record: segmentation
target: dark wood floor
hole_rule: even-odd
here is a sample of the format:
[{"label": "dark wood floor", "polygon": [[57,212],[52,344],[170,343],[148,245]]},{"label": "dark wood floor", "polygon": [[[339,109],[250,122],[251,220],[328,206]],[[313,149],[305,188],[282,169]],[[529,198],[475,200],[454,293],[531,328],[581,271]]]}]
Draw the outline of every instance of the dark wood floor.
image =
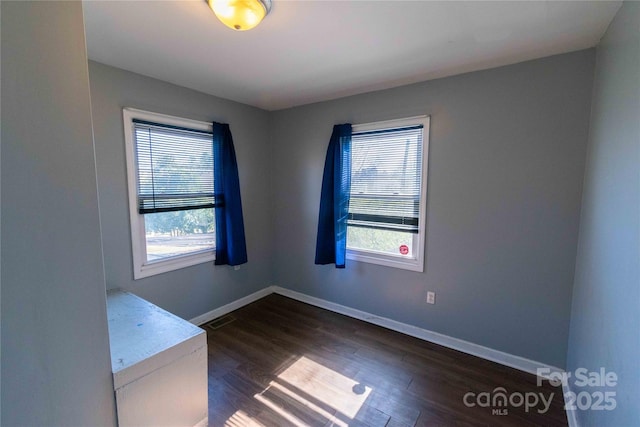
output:
[{"label": "dark wood floor", "polygon": [[[566,426],[561,389],[548,384],[538,387],[534,376],[484,360],[277,295],[270,295],[221,319],[215,330],[207,327],[209,368],[209,422],[211,426],[387,426],[469,426],[484,425],[528,426],[533,425]],[[464,397],[468,392],[467,402],[476,404],[479,393],[488,392],[480,397],[481,403],[499,393],[498,387],[504,388],[508,397],[513,393],[543,393],[545,400],[554,395],[548,411],[541,415],[545,406],[542,402],[526,411],[516,396],[512,398],[516,405],[486,407],[465,405]],[[507,411],[506,415],[492,414],[492,410]]]}]

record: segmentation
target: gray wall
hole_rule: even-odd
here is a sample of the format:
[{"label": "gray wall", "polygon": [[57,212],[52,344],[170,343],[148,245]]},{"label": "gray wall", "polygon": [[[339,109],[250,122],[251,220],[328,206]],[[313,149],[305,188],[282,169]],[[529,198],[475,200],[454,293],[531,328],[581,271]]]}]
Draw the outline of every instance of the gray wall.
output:
[{"label": "gray wall", "polygon": [[[266,111],[201,93],[144,76],[90,61],[89,68],[100,203],[107,288],[125,288],[186,319],[190,319],[263,288],[271,282],[271,221],[269,205],[270,177],[269,148],[269,117]],[[134,281],[127,192],[124,135],[122,113],[122,107],[131,107],[193,119],[229,123],[233,134],[239,170],[249,262],[236,271],[226,266],[214,266],[210,262]]]},{"label": "gray wall", "polygon": [[[272,283],[507,352],[563,367],[566,352],[588,122],[594,53],[589,50],[271,113],[95,63],[89,63],[100,202],[98,206],[81,4],[77,3],[2,2],[2,260],[0,267],[2,288],[2,425],[115,425],[115,416],[109,358],[104,291],[106,287],[124,287],[184,317],[194,317]],[[640,375],[636,357],[640,352],[639,319],[640,185],[638,181],[640,117],[638,37],[639,5],[625,3],[598,49],[596,80],[574,290],[568,368],[605,366],[619,374],[618,411],[579,414],[582,425],[637,425],[640,421],[637,401]],[[230,122],[238,153],[250,262],[240,270],[201,265],[133,282],[121,108],[126,106],[192,118]],[[421,114],[432,115],[429,179],[426,271],[418,273],[352,262],[345,271],[313,264],[320,184],[325,151],[334,122],[362,123]],[[437,291],[437,305],[425,305],[426,290]],[[98,211],[102,219],[103,262]]]},{"label": "gray wall", "polygon": [[[619,378],[618,386],[613,389],[617,394],[617,408],[613,411],[593,411],[579,412],[578,416],[581,426],[636,426],[640,425],[640,293],[640,33],[640,3],[625,1],[597,49],[596,68],[590,131],[574,289],[567,367],[572,371],[581,367],[596,371],[601,367],[616,373]],[[599,389],[585,389],[590,393]]]},{"label": "gray wall", "polygon": [[105,286],[101,246],[93,143],[92,138],[88,75],[81,2],[1,2],[2,74],[2,267],[2,424],[6,426],[103,426],[116,425],[107,328]]},{"label": "gray wall", "polygon": [[[273,175],[275,245],[274,252],[276,283],[294,290],[523,357],[561,367],[565,364],[586,146],[595,51],[587,50],[523,63],[285,110],[273,113],[272,135],[275,153]],[[351,261],[344,270],[313,264],[323,162],[333,123],[361,123],[420,115],[431,115],[430,153],[427,216],[426,266],[424,274]],[[434,307],[425,303],[427,290],[437,291],[437,303]]]}]

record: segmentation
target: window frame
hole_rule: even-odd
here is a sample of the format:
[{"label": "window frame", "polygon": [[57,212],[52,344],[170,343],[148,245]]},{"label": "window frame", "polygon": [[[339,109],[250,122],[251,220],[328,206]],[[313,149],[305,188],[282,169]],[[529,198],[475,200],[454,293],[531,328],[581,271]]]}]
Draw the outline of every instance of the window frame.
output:
[{"label": "window frame", "polygon": [[125,144],[125,152],[127,171],[127,180],[131,238],[134,281],[143,278],[203,263],[215,261],[215,248],[172,257],[166,259],[147,262],[147,251],[144,214],[138,213],[137,174],[134,129],[133,119],[143,120],[160,124],[168,125],[211,132],[213,127],[211,123],[130,108],[123,108],[123,117]]},{"label": "window frame", "polygon": [[426,219],[427,197],[428,157],[429,150],[430,116],[425,115],[406,118],[352,125],[352,134],[367,131],[404,127],[423,124],[423,139],[420,202],[419,206],[418,233],[413,234],[413,257],[407,257],[369,250],[350,248],[348,238],[346,258],[353,261],[369,263],[419,272],[424,272],[426,240]]}]

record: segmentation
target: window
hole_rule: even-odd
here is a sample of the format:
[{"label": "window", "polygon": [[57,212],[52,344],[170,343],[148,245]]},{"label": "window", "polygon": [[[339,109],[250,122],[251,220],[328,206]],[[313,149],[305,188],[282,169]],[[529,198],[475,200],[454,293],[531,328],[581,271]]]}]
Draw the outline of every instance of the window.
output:
[{"label": "window", "polygon": [[402,268],[421,272],[424,268],[424,248],[425,236],[427,157],[428,149],[429,117],[419,117],[407,119],[353,126],[351,149],[351,186],[347,233],[347,255],[348,259]]},{"label": "window", "polygon": [[134,278],[138,279],[215,259],[214,173],[212,133],[212,124],[131,109],[123,109],[124,117],[130,212],[134,269]]}]

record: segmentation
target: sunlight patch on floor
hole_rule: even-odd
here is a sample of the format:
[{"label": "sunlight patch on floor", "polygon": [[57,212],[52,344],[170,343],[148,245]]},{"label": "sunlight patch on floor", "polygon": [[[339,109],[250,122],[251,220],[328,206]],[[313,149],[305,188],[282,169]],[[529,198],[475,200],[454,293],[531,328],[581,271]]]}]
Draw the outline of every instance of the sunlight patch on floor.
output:
[{"label": "sunlight patch on floor", "polygon": [[278,382],[290,384],[313,398],[335,409],[350,419],[354,418],[370,394],[372,389],[357,382],[337,372],[311,360],[303,356],[284,371],[278,377]]},{"label": "sunlight patch on floor", "polygon": [[[307,426],[310,420],[326,420],[338,427],[348,427],[350,420],[354,419],[371,393],[372,389],[306,357],[302,356],[288,367],[261,392],[254,395],[255,399],[283,420],[292,425],[300,427]],[[248,426],[263,427],[261,423],[244,412],[239,410],[226,421],[225,427],[233,427]]]},{"label": "sunlight patch on floor", "polygon": [[254,396],[257,400],[275,412],[280,416],[295,426],[300,427],[305,427],[308,425],[284,409],[277,405],[267,398],[261,393]]},{"label": "sunlight patch on floor", "polygon": [[225,423],[225,427],[265,427],[264,424],[258,422],[251,417],[243,411],[239,410],[234,413]]},{"label": "sunlight patch on floor", "polygon": [[266,391],[272,388],[285,395],[290,397],[298,402],[302,405],[306,407],[330,421],[335,425],[341,427],[347,427],[348,424],[335,417],[332,413],[326,411],[314,403],[309,401],[303,397],[277,383],[272,381],[269,387]]}]

